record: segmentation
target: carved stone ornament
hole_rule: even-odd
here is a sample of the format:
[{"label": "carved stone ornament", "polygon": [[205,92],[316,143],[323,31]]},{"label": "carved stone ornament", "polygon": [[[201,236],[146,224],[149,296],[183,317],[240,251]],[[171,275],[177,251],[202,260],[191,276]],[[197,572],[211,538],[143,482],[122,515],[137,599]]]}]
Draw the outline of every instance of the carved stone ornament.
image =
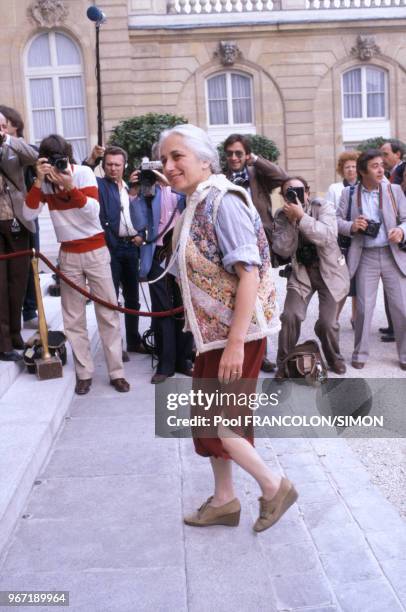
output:
[{"label": "carved stone ornament", "polygon": [[42,27],[49,27],[49,28],[61,25],[66,19],[68,14],[68,10],[63,0],[37,0],[28,7],[28,16],[34,23]]},{"label": "carved stone ornament", "polygon": [[224,66],[229,66],[234,64],[236,60],[240,58],[242,54],[238,47],[237,42],[227,41],[220,41],[218,45],[218,49],[215,51],[214,56],[219,58],[221,62]]},{"label": "carved stone ornament", "polygon": [[381,54],[380,48],[375,42],[374,36],[358,35],[355,46],[351,50],[351,55],[357,58],[362,61],[369,61],[373,56]]}]

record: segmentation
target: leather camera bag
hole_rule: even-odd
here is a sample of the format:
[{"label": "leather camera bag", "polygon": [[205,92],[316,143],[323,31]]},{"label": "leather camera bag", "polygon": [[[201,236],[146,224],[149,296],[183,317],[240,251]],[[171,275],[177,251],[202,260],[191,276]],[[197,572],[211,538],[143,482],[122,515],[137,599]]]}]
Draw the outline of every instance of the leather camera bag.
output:
[{"label": "leather camera bag", "polygon": [[318,343],[314,340],[309,340],[301,344],[298,344],[287,356],[281,364],[281,368],[285,377],[295,379],[304,379],[306,383],[311,385],[323,383],[327,380],[327,367],[321,355]]}]

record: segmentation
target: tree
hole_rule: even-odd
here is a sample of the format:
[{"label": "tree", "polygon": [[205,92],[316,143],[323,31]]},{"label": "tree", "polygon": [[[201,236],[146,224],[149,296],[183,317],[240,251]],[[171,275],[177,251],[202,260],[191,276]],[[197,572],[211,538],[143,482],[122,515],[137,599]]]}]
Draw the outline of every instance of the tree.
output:
[{"label": "tree", "polygon": [[367,150],[370,149],[379,149],[384,143],[388,141],[389,140],[382,137],[376,137],[374,138],[370,138],[360,142],[357,146],[356,149],[362,152]]},{"label": "tree", "polygon": [[[248,134],[250,135],[244,135],[249,139],[251,146],[252,152],[257,155],[260,155],[270,161],[275,162],[279,159],[280,152],[275,142],[268,138],[260,135]],[[226,159],[223,148],[224,142],[223,142],[218,145],[218,150],[222,167],[226,168]]]},{"label": "tree", "polygon": [[149,113],[147,114],[133,117],[120,122],[114,129],[110,137],[109,144],[119,146],[128,152],[129,169],[137,168],[140,165],[142,157],[146,156],[150,158],[152,145],[158,140],[161,132],[176,125],[187,123],[187,119],[181,116],[166,114]]}]

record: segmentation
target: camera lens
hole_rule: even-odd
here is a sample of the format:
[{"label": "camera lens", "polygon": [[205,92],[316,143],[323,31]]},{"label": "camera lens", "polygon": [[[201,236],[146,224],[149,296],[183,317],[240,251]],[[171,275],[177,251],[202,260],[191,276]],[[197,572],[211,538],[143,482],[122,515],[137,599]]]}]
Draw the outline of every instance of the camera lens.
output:
[{"label": "camera lens", "polygon": [[66,158],[62,158],[60,159],[56,159],[54,164],[56,169],[59,171],[63,171],[67,169],[68,165],[68,159]]}]

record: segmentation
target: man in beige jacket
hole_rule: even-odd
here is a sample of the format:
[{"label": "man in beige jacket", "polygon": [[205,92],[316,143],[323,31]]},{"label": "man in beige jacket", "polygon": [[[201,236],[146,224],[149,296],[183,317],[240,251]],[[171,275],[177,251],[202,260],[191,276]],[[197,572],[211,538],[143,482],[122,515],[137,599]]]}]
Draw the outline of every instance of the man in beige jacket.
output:
[{"label": "man in beige jacket", "polygon": [[[285,216],[286,224],[293,226],[290,233],[297,232],[297,247],[292,255],[292,269],[287,286],[287,293],[281,318],[282,326],[278,341],[277,365],[279,366],[299,340],[301,325],[305,318],[309,302],[316,291],[319,297],[319,318],[315,325],[315,332],[320,340],[326,360],[331,370],[338,374],[345,374],[346,368],[339,347],[339,326],[337,319],[340,304],[347,296],[349,289],[349,275],[345,260],[337,244],[337,224],[335,211],[332,204],[319,198],[309,200],[309,186],[305,180],[300,177],[286,179],[281,188],[285,204],[280,214]],[[278,223],[274,233],[274,250],[276,251],[278,240]]]},{"label": "man in beige jacket", "polygon": [[[29,249],[29,232],[36,232],[34,223],[25,219],[22,212],[25,194],[24,169],[28,166],[34,165],[38,156],[37,152],[21,138],[17,138],[8,134],[7,120],[5,116],[0,113],[0,254],[9,254],[19,251],[23,251]],[[21,336],[21,311],[27,284],[29,268],[29,256],[0,261],[0,361],[19,361],[23,357],[16,351],[24,349],[24,342]]]}]

